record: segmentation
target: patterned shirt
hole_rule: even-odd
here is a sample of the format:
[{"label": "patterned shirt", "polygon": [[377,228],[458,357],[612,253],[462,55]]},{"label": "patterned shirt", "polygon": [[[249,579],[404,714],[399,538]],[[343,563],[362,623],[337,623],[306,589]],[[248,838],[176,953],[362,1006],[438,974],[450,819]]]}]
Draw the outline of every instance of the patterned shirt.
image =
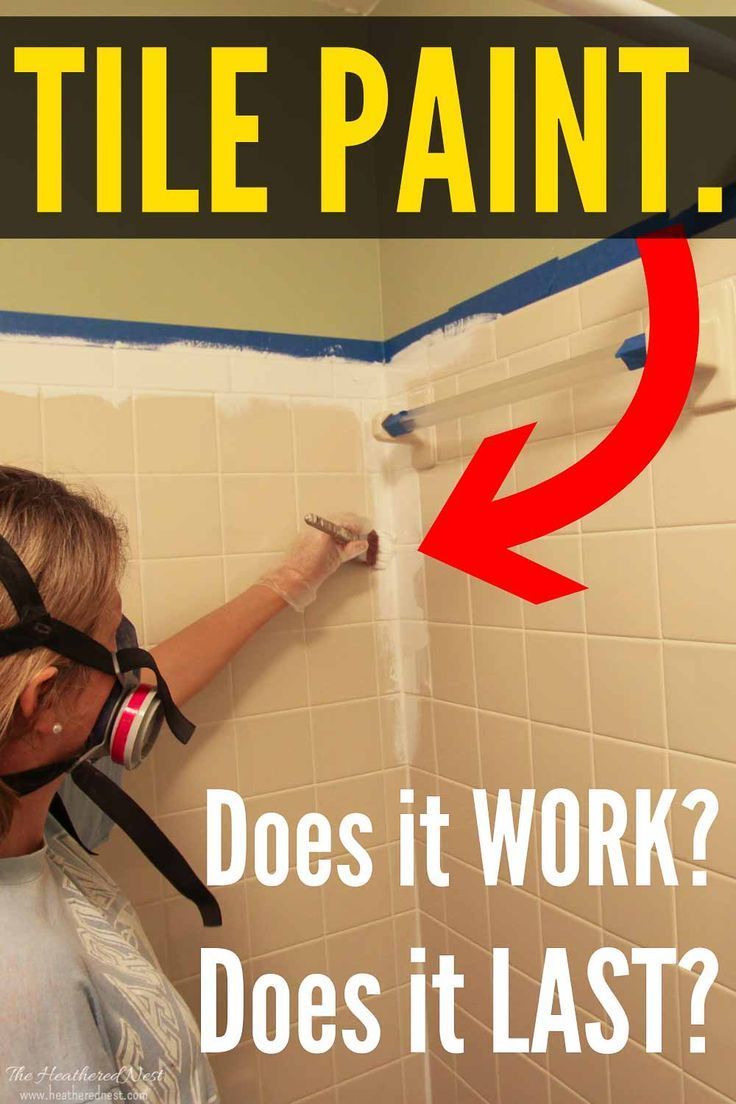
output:
[{"label": "patterned shirt", "polygon": [[219,1098],[209,1064],[201,1052],[198,1030],[188,1006],[162,972],[134,911],[113,880],[50,817],[44,847],[32,854],[0,861],[0,1102],[62,1101],[75,1104],[85,1101],[134,1101],[149,1104],[216,1104]]}]

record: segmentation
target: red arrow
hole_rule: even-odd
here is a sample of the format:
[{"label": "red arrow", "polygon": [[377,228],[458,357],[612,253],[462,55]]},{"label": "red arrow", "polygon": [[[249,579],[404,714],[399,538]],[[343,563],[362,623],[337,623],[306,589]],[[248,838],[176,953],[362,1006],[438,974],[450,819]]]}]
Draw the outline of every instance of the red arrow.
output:
[{"label": "red arrow", "polygon": [[536,604],[586,589],[584,585],[532,561],[509,549],[553,532],[581,518],[606,503],[635,479],[653,459],[672,431],[685,404],[692,381],[697,353],[699,326],[697,283],[689,243],[680,229],[637,240],[644,269],[650,307],[650,332],[647,358],[635,396],[618,424],[594,450],[564,471],[526,490],[501,498],[494,497],[537,423],[533,423],[484,439],[419,547],[422,553]]}]

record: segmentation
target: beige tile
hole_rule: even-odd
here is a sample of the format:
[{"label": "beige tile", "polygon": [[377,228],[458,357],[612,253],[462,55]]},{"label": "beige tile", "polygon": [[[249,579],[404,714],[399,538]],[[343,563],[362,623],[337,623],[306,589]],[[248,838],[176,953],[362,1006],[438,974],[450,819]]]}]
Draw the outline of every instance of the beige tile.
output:
[{"label": "beige tile", "polygon": [[577,796],[580,803],[581,821],[587,823],[588,792],[594,785],[592,743],[590,734],[532,723],[531,729],[534,781],[537,793],[536,801],[538,806],[546,793],[557,788],[569,789]]},{"label": "beige tile", "polygon": [[733,918],[736,905],[736,880],[709,872],[707,886],[694,886],[692,882],[693,874],[702,868],[678,862],[677,871],[679,884],[675,896],[677,915],[678,942],[681,948],[704,946],[710,948],[717,956],[719,964],[718,982],[736,991],[736,949],[733,938]]},{"label": "beige tile", "polygon": [[574,993],[578,1004],[593,1014],[600,1012],[600,1005],[591,991],[588,979],[588,965],[590,957],[603,946],[602,932],[598,926],[543,902],[541,908],[542,941],[545,948],[558,947],[565,948],[568,960]]},{"label": "beige tile", "polygon": [[259,1083],[257,1054],[252,1043],[245,1043],[232,1051],[210,1056],[218,1088],[224,1101],[256,1099],[260,1090]]},{"label": "beige tile", "polygon": [[248,927],[243,884],[217,888],[215,895],[221,907],[223,918],[223,926],[216,928],[203,928],[201,918],[196,908],[180,895],[165,902],[165,916],[168,953],[168,971],[173,982],[192,977],[199,973],[202,947],[228,947],[242,960],[249,955]]},{"label": "beige tile", "polygon": [[648,1053],[635,1043],[630,1042],[623,1051],[610,1057],[611,1083],[612,1099],[628,1100],[633,1104],[648,1104],[651,1100],[674,1101],[680,1099],[682,1090],[682,1074],[680,1070],[657,1055]]},{"label": "beige tile", "polygon": [[[733,1099],[733,1088],[736,1083],[736,1051],[733,1044],[733,1025],[736,1014],[736,994],[716,983],[709,991],[705,1008],[705,1030],[699,1028],[691,1029],[689,1012],[695,975],[680,970],[680,1003],[684,1013],[682,1017],[682,1037],[685,1072],[712,1087],[729,1099]],[[689,1049],[690,1035],[706,1036],[706,1054],[690,1054]]]},{"label": "beige tile", "polygon": [[[292,995],[296,996],[299,986],[304,978],[312,973],[328,974],[326,942],[322,937],[257,957],[252,957],[248,964],[250,977],[253,983],[257,978],[269,973],[277,973],[285,979]],[[290,1023],[297,1023],[297,1008],[295,999],[291,1006]],[[269,1015],[269,1031],[273,1020]]]},{"label": "beige tile", "polygon": [[701,1082],[689,1077],[686,1074],[684,1078],[685,1094],[685,1104],[729,1104],[731,1097],[726,1097],[709,1088]]},{"label": "beige tile", "polygon": [[[481,1096],[481,1100],[490,1104],[496,1104],[497,1099],[496,1086],[496,1058],[493,1053],[491,1032],[459,1009],[456,1018],[457,1035],[465,1040],[464,1053],[457,1056],[456,1067],[458,1075]],[[458,1100],[462,1097],[459,1091]]]},{"label": "beige tile", "polygon": [[653,534],[646,532],[583,535],[583,559],[586,585],[585,604],[588,632],[598,634],[656,637],[660,635],[657,593],[657,576],[655,543]]},{"label": "beige tile", "polygon": [[540,903],[539,899],[522,889],[501,882],[487,889],[493,946],[509,948],[510,964],[535,979],[540,976],[542,964],[542,949]]},{"label": "beige tile", "polygon": [[358,971],[370,973],[377,977],[384,992],[396,985],[397,979],[394,938],[394,923],[392,919],[386,919],[381,921],[331,936],[327,938],[328,974],[335,984],[339,993],[343,992],[347,980]]},{"label": "beige tile", "polygon": [[730,576],[736,553],[736,527],[715,527],[662,530],[657,534],[663,631],[665,637],[728,643],[736,641],[736,589],[722,586],[722,581]]},{"label": "beige tile", "polygon": [[[491,953],[487,946],[481,947],[452,931],[449,938],[451,944],[450,951],[455,957],[455,971],[464,977],[464,986],[456,992],[456,1007],[461,1008],[480,1022],[490,1023],[489,1011],[491,1007]],[[428,959],[426,974],[436,972],[438,964],[436,958]]]},{"label": "beige tile", "polygon": [[733,739],[733,718],[736,713],[736,648],[725,646],[664,642],[664,664],[669,740],[670,747],[675,750],[736,762],[736,746]]},{"label": "beige tile", "polygon": [[[334,874],[324,886],[324,904],[327,933],[333,934],[386,918],[392,914],[392,895],[388,847],[380,847],[370,851],[373,869],[370,879],[364,886],[347,886]],[[336,862],[348,864],[353,872],[356,867],[354,860],[342,855]]]},{"label": "beige tile", "polygon": [[[352,1053],[344,1045],[334,1048],[335,1069],[338,1082],[348,1081],[376,1068],[375,1079],[370,1091],[387,1099],[402,1092],[401,1063],[397,1060],[401,1057],[398,992],[393,990],[367,1000],[365,1005],[373,1011],[381,1026],[381,1039],[375,1050],[363,1055]],[[341,1028],[356,1029],[362,1036],[362,1031],[353,1014],[344,1009],[338,1019]],[[369,1097],[356,1096],[353,1100],[376,1100],[376,1094]],[[345,1087],[341,1084],[337,1093],[342,1094]],[[352,1104],[350,1096],[346,1098]]]},{"label": "beige tile", "polygon": [[245,795],[253,795],[270,793],[280,790],[313,784],[312,746],[308,712],[299,708],[289,712],[275,713],[240,720],[236,726],[236,743],[240,784]]},{"label": "beige tile", "polygon": [[[560,1034],[551,1034],[549,1046],[549,1064],[552,1074],[579,1093],[590,1104],[608,1104],[609,1099],[608,1086],[608,1056],[595,1053],[583,1044],[581,1053],[566,1053]],[[592,1022],[592,1018],[585,1013],[578,1010],[578,1029],[583,1040],[586,1023]]]},{"label": "beige tile", "polygon": [[586,1104],[580,1095],[558,1081],[552,1080],[550,1083],[550,1098],[551,1104]]},{"label": "beige tile", "polygon": [[222,481],[222,499],[224,543],[226,553],[261,552],[284,549],[293,538],[296,531],[294,485],[292,476],[275,474],[267,477],[260,475],[225,475]]},{"label": "beige tile", "polygon": [[[441,810],[449,816],[449,824],[443,829],[442,842],[442,852],[477,868],[481,866],[478,836],[476,828],[472,793],[468,787],[440,778],[437,783],[432,783],[430,790],[431,794],[440,796]],[[424,811],[426,807],[426,794],[416,795],[415,810]],[[422,830],[421,839],[425,838]],[[452,891],[448,888],[448,895]]]},{"label": "beige tile", "polygon": [[262,1099],[269,1104],[290,1104],[302,1099],[305,1091],[312,1094],[333,1084],[331,1053],[314,1055],[307,1053],[300,1044],[297,1035],[293,1034],[285,1050],[279,1054],[272,1055],[258,1052],[258,1062]]},{"label": "beige tile", "polygon": [[[608,532],[618,530],[630,530],[651,528],[654,524],[653,517],[652,482],[650,468],[646,468],[636,479],[605,504],[584,517],[581,522],[583,532]],[[579,459],[589,454],[608,434],[600,429],[577,434],[577,455]]]},{"label": "beige tile", "polygon": [[523,1100],[527,1104],[548,1104],[548,1080],[546,1074],[524,1055],[505,1054],[498,1057],[499,1076],[502,1098]]},{"label": "beige tile", "polygon": [[395,1063],[352,1079],[339,1085],[337,1090],[338,1094],[337,1098],[338,1104],[369,1104],[373,1101],[380,1098],[386,1100],[401,1099],[402,1086],[401,1079],[401,1063]]},{"label": "beige tile", "polygon": [[714,793],[719,803],[719,812],[707,835],[707,868],[716,870],[731,877],[736,877],[736,856],[732,842],[736,836],[736,766],[718,761],[672,752],[670,756],[670,785],[678,790],[678,798],[672,808],[673,841],[676,855],[684,859],[692,859],[692,848],[695,826],[703,811],[703,806],[699,805],[692,811],[682,807],[681,800],[689,792],[696,789],[707,789]]},{"label": "beige tile", "polygon": [[473,670],[471,631],[469,627],[430,623],[429,628],[429,637],[433,693],[436,698],[458,704],[475,705],[475,688]]},{"label": "beige tile", "polygon": [[499,789],[510,789],[513,800],[520,801],[520,790],[533,787],[533,783],[529,721],[481,711],[478,719],[481,768],[481,782],[488,792],[497,793]]},{"label": "beige tile", "polygon": [[41,410],[39,394],[34,390],[27,393],[17,392],[0,392],[0,421],[3,426],[2,450],[1,457],[2,463],[39,470],[43,467],[43,454],[41,440]]},{"label": "beige tile", "polygon": [[[249,846],[246,858],[246,878],[253,876],[262,880],[261,871],[273,869],[276,865],[274,854],[274,842],[275,832],[269,828],[265,836],[266,842],[264,846],[260,844],[260,831],[258,846],[254,835],[255,827],[261,817],[273,815],[283,818],[289,829],[289,850],[288,855],[290,867],[297,866],[296,843],[295,844],[297,827],[304,817],[313,817],[317,807],[316,793],[313,785],[306,785],[302,787],[249,797],[246,802],[248,822],[248,838]],[[294,875],[291,870],[288,877]]]},{"label": "beige tile", "polygon": [[322,887],[305,886],[298,879],[295,870],[291,870],[286,881],[279,886],[264,886],[255,879],[249,879],[245,884],[245,902],[248,913],[252,954],[256,957],[322,937],[324,933],[322,909]]},{"label": "beige tile", "polygon": [[134,401],[137,470],[142,473],[179,473],[186,472],[203,473],[217,470],[217,450],[213,399],[209,396],[147,395],[138,395]]},{"label": "beige tile", "polygon": [[652,886],[634,885],[635,875],[634,847],[624,841],[622,848],[629,884],[625,886],[615,886],[611,884],[610,870],[604,865],[604,879],[606,883],[602,888],[603,927],[622,938],[644,946],[666,947],[676,945],[674,907],[675,892],[673,887],[663,885],[656,862],[652,862]]},{"label": "beige tile", "polygon": [[[551,886],[544,879],[540,879],[540,894],[543,899],[566,911],[596,924],[601,924],[601,891],[599,887],[588,885],[586,877],[579,877],[570,886],[560,887]],[[589,834],[586,828],[581,827],[580,836],[580,868],[582,872],[588,870]],[[562,828],[563,821],[558,820],[556,846],[560,855],[564,854],[564,838]],[[538,813],[537,818],[537,836],[541,837],[540,817]]]},{"label": "beige tile", "polygon": [[[281,562],[282,552],[272,552],[270,553],[253,553],[223,557],[227,600],[236,597],[258,581],[261,576]],[[304,615],[288,606],[277,614],[259,630],[260,633],[279,632],[290,630],[302,630],[304,626]]]},{"label": "beige tile", "polygon": [[732,472],[736,467],[736,410],[715,411],[706,416],[689,414],[684,415],[653,463],[654,493],[657,524],[661,526],[692,525],[732,522],[736,520],[736,487],[732,479],[719,477],[715,473]]},{"label": "beige tile", "polygon": [[128,397],[111,399],[91,394],[61,394],[45,393],[42,399],[43,411],[43,432],[46,470],[50,472],[127,473],[133,471],[133,444],[131,403]]},{"label": "beige tile", "polygon": [[520,631],[479,627],[473,630],[478,705],[481,709],[518,716],[527,715],[526,678],[523,635]]},{"label": "beige tile", "polygon": [[307,706],[308,699],[305,656],[302,635],[296,632],[281,632],[268,634],[257,634],[236,657],[233,663],[233,676],[236,716],[245,716]]},{"label": "beige tile", "polygon": [[[630,1023],[630,1038],[642,1046],[646,1046],[647,1036],[646,1011],[646,975],[644,966],[632,964],[629,973],[615,979],[613,990],[627,1013]],[[663,1013],[662,1018],[662,1052],[664,1057],[677,1066],[681,1066],[680,1021],[680,1009],[678,995],[678,968],[666,965],[662,972]],[[604,931],[603,936],[606,945],[622,952],[631,964],[632,943]]]},{"label": "beige tile", "polygon": [[188,556],[220,555],[221,549],[220,514],[218,481],[215,476],[201,475],[148,475],[139,477],[141,524],[140,540],[142,556],[146,558],[164,558]]},{"label": "beige tile", "polygon": [[437,767],[439,775],[471,786],[478,786],[480,782],[478,742],[475,710],[438,701],[433,704],[435,741],[437,756]]},{"label": "beige tile", "polygon": [[585,641],[581,635],[529,632],[526,636],[526,649],[531,718],[535,720],[585,731],[589,726],[589,711]]},{"label": "beige tile", "polygon": [[377,700],[364,700],[347,702],[316,708],[312,712],[312,722],[314,738],[314,754],[316,781],[321,782],[380,770],[382,765],[381,740],[381,725]]},{"label": "beige tile", "polygon": [[346,563],[333,575],[324,582],[320,588],[317,599],[306,608],[305,615],[305,622],[308,628],[318,628],[324,626],[363,623],[373,621],[373,613],[371,589],[374,573],[363,563]]},{"label": "beige tile", "polygon": [[403,703],[406,710],[406,744],[409,763],[431,773],[436,773],[437,765],[433,724],[433,704],[429,698],[419,698],[411,696]]},{"label": "beige tile", "polygon": [[[445,862],[450,881],[448,886],[440,891],[445,893],[446,920],[449,928],[470,940],[481,948],[490,948],[490,938],[488,916],[487,890],[480,870],[447,856]],[[452,935],[447,938],[451,949]]]},{"label": "beige tile", "polygon": [[151,642],[159,642],[223,604],[225,599],[222,563],[219,558],[207,557],[196,559],[185,558],[152,561],[141,563],[141,572],[144,602],[146,639]]},{"label": "beige tile", "polygon": [[377,679],[373,629],[371,625],[344,626],[307,631],[307,658],[311,703],[317,705],[357,698],[365,698],[375,695],[377,688]]},{"label": "beige tile", "polygon": [[597,733],[656,746],[665,746],[665,725],[662,680],[662,644],[656,641],[631,638],[613,638],[588,636],[588,646],[593,730]]},{"label": "beige tile", "polygon": [[331,406],[324,403],[301,402],[295,404],[293,409],[296,470],[300,472],[356,472],[362,470],[361,431],[359,403],[352,406]]},{"label": "beige tile", "polygon": [[651,791],[652,808],[656,807],[658,795],[668,786],[667,754],[664,749],[648,747],[628,741],[596,736],[593,740],[593,746],[596,788],[612,789],[624,798],[628,814],[628,825],[624,837],[634,842],[635,838],[636,789],[647,789]]},{"label": "beige tile", "polygon": [[444,622],[470,624],[470,610],[468,577],[465,573],[430,558],[426,558],[424,566],[428,620],[436,622]]},{"label": "beige tile", "polygon": [[[120,886],[133,905],[137,907],[144,904],[160,900],[164,891],[161,875],[123,831],[119,827],[114,827],[109,840],[101,850],[101,862],[104,867]],[[154,803],[144,802],[144,806],[149,814],[154,814]]]},{"label": "beige tile", "polygon": [[229,787],[237,776],[234,729],[232,723],[225,722],[218,726],[201,726],[185,750],[167,731],[156,746],[156,777],[157,807],[160,813],[173,813],[206,806],[208,788]]},{"label": "beige tile", "polygon": [[299,473],[297,477],[297,501],[298,515],[301,520],[306,513],[313,512],[328,518],[333,518],[347,512],[363,516],[370,515],[369,505],[366,495],[366,483],[363,475],[346,473],[306,474]]},{"label": "beige tile", "polygon": [[217,395],[216,408],[219,431],[220,459],[222,471],[232,473],[267,472],[290,472],[294,469],[291,415],[287,402],[264,398],[254,398],[232,395]]},{"label": "beige tile", "polygon": [[[521,490],[537,485],[566,470],[574,464],[576,459],[575,440],[571,434],[572,425],[566,435],[540,439],[536,428],[520,454],[514,466],[517,490]],[[579,532],[579,523],[575,522],[559,530],[560,534]],[[523,553],[533,559],[530,549],[532,545],[528,544],[523,547]]]},{"label": "beige tile", "polygon": [[364,846],[374,847],[386,842],[386,806],[384,782],[381,772],[318,784],[316,789],[318,810],[326,816],[332,826],[335,853],[340,853],[343,849],[338,834],[341,821],[351,813],[360,812],[369,817],[372,827],[369,834],[358,833],[358,838]]},{"label": "beige tile", "polygon": [[473,624],[477,625],[501,627],[521,627],[522,620],[520,599],[498,588],[472,577],[469,581],[471,607]]},{"label": "beige tile", "polygon": [[[535,563],[539,563],[577,582],[581,582],[583,577],[581,542],[579,536],[554,536],[540,540],[529,542],[523,546],[523,554]],[[579,592],[556,600],[538,605],[526,603],[524,607],[524,622],[526,628],[578,632],[583,632],[585,628],[583,594]]]},{"label": "beige tile", "polygon": [[419,481],[421,501],[421,510],[422,532],[426,533],[439,513],[460,478],[462,471],[462,466],[458,460],[439,463],[432,468],[422,472]]},{"label": "beige tile", "polygon": [[502,357],[570,333],[580,328],[580,308],[577,289],[571,289],[547,297],[498,319],[496,323],[496,347],[498,356]]}]

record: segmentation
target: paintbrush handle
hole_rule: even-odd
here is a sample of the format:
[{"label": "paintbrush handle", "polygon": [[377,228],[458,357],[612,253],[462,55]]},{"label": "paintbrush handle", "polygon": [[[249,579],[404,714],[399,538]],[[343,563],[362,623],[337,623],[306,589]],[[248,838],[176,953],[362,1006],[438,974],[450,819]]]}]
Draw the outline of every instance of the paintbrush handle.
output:
[{"label": "paintbrush handle", "polygon": [[362,539],[347,528],[338,525],[316,514],[308,514],[303,518],[306,524],[328,535],[341,544],[347,544],[357,539]]}]

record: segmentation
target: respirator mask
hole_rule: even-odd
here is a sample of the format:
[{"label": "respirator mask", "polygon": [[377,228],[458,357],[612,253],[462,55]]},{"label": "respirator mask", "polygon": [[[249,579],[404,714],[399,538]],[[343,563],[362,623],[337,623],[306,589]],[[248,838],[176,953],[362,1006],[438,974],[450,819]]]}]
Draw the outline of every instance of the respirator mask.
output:
[{"label": "respirator mask", "polygon": [[[18,796],[30,794],[67,772],[75,784],[132,839],[146,856],[177,890],[196,904],[206,926],[219,926],[223,922],[217,901],[177,849],[139,805],[121,787],[94,766],[95,761],[107,756],[126,769],[135,769],[150,752],[165,721],[176,738],[185,745],[194,733],[194,726],[178,709],[151,653],[139,647],[134,626],[123,617],[116,635],[116,650],[112,652],[90,636],[49,615],[33,579],[11,546],[0,536],[0,584],[6,589],[18,616],[17,624],[0,631],[0,657],[43,647],[80,664],[109,674],[116,680],[83,748],[74,757],[1,777]],[[90,851],[79,838],[58,792],[51,801],[51,813],[85,850]],[[154,673],[155,686],[140,682],[141,669]]]}]

